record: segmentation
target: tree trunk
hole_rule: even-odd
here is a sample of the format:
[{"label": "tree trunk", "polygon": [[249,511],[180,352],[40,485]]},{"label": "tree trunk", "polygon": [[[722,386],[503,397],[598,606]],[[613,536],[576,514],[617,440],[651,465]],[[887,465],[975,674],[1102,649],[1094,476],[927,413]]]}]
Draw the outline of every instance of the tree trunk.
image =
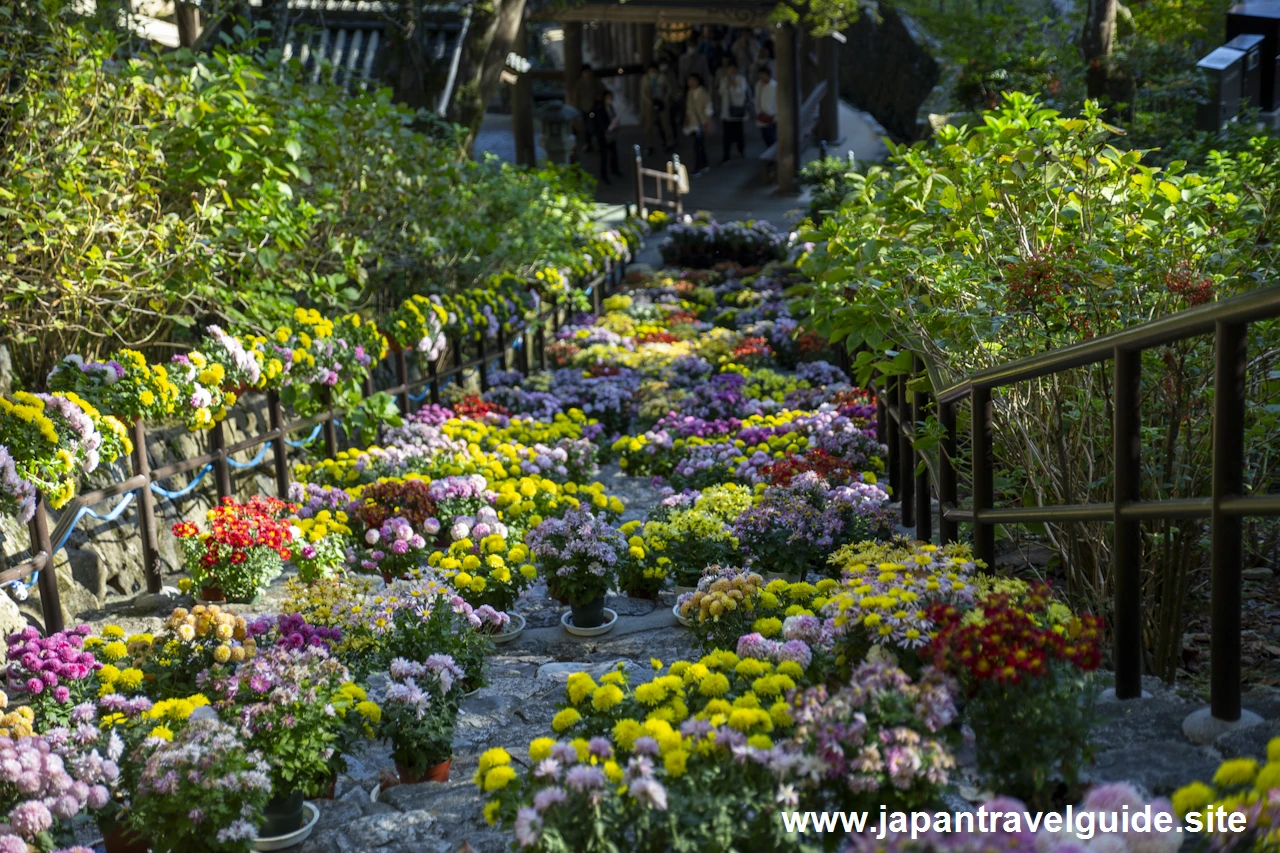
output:
[{"label": "tree trunk", "polygon": [[1086,4],[1084,25],[1081,40],[1081,46],[1086,66],[1086,76],[1089,98],[1100,98],[1108,95],[1111,90],[1109,80],[1113,73],[1110,65],[1114,39],[1117,5],[1118,0],[1085,0]]},{"label": "tree trunk", "polygon": [[470,151],[484,116],[487,105],[493,96],[507,57],[515,44],[525,7],[525,0],[494,0],[492,5],[479,5],[474,9],[466,40],[463,46],[455,84],[445,111],[446,117],[467,129],[465,147]]}]

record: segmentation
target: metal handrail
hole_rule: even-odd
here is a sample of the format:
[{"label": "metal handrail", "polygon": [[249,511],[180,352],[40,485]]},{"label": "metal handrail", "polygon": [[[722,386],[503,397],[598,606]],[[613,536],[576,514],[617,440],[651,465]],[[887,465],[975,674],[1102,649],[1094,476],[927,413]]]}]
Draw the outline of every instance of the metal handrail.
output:
[{"label": "metal handrail", "polygon": [[[889,479],[902,503],[903,524],[916,526],[920,539],[932,539],[931,489],[936,492],[939,509],[938,538],[944,543],[958,540],[960,524],[973,525],[974,558],[993,566],[996,524],[1111,522],[1113,529],[1113,620],[1116,695],[1123,699],[1140,697],[1142,668],[1141,523],[1145,520],[1209,519],[1211,530],[1211,706],[1213,717],[1230,723],[1241,718],[1241,572],[1244,517],[1280,517],[1280,495],[1244,495],[1244,431],[1248,325],[1280,316],[1280,287],[1270,287],[1180,312],[1104,336],[976,372],[936,394],[907,393],[908,376],[891,377],[877,393],[877,434],[889,445]],[[994,507],[993,392],[997,389],[1105,361],[1113,361],[1113,501],[1102,503],[999,508]],[[1209,334],[1215,336],[1212,496],[1141,500],[1141,353],[1146,350]],[[958,506],[956,409],[967,398],[971,407],[971,507]],[[935,407],[944,436],[936,457],[913,448],[913,439],[930,406]],[[935,388],[937,377],[917,356],[915,374],[928,373]]]},{"label": "metal handrail", "polygon": [[968,395],[975,386],[995,388],[1109,360],[1117,349],[1135,352],[1212,332],[1217,323],[1243,324],[1280,315],[1280,287],[1269,287],[1182,311],[1103,336],[976,372],[960,382],[935,394],[939,403],[951,402]]}]

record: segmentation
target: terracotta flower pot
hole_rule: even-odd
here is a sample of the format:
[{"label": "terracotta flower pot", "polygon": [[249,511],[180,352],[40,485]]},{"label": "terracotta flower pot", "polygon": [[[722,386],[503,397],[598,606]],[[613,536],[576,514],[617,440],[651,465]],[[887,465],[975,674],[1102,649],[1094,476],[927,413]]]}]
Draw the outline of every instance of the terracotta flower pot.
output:
[{"label": "terracotta flower pot", "polygon": [[201,590],[200,596],[204,601],[214,603],[225,603],[227,599],[222,589],[216,586],[203,586]]},{"label": "terracotta flower pot", "polygon": [[401,784],[417,784],[427,782],[445,782],[449,781],[452,758],[428,768],[421,773],[416,773],[398,761],[394,762]]},{"label": "terracotta flower pot", "polygon": [[137,835],[134,831],[124,824],[112,822],[98,825],[103,835],[103,843],[106,853],[149,853],[150,846],[147,840]]}]

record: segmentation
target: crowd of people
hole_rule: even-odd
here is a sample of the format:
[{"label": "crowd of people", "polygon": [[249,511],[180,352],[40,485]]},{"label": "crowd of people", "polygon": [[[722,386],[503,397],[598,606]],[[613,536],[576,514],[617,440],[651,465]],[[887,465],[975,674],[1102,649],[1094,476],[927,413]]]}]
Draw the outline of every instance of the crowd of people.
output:
[{"label": "crowd of people", "polygon": [[[648,155],[662,149],[669,153],[679,151],[681,140],[686,138],[692,154],[692,174],[698,177],[711,169],[706,142],[718,126],[721,140],[721,163],[729,160],[736,148],[739,157],[745,157],[747,125],[751,124],[758,132],[766,149],[776,143],[777,88],[773,72],[773,44],[764,31],[706,25],[681,44],[661,42],[641,78],[638,111]],[[586,152],[598,152],[600,180],[606,184],[621,176],[617,148],[619,117],[615,93],[600,80],[591,64],[583,64],[574,95],[585,113],[582,128]]]}]

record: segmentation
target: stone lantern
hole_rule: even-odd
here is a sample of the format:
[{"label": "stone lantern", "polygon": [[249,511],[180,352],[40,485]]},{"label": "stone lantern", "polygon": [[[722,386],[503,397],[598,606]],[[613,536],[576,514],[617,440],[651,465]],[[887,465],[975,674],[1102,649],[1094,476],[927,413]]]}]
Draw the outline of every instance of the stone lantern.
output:
[{"label": "stone lantern", "polygon": [[547,159],[556,164],[568,164],[572,153],[576,146],[576,138],[572,131],[573,122],[581,115],[579,110],[558,100],[551,100],[536,108],[536,115],[542,127],[541,143],[545,151]]}]

